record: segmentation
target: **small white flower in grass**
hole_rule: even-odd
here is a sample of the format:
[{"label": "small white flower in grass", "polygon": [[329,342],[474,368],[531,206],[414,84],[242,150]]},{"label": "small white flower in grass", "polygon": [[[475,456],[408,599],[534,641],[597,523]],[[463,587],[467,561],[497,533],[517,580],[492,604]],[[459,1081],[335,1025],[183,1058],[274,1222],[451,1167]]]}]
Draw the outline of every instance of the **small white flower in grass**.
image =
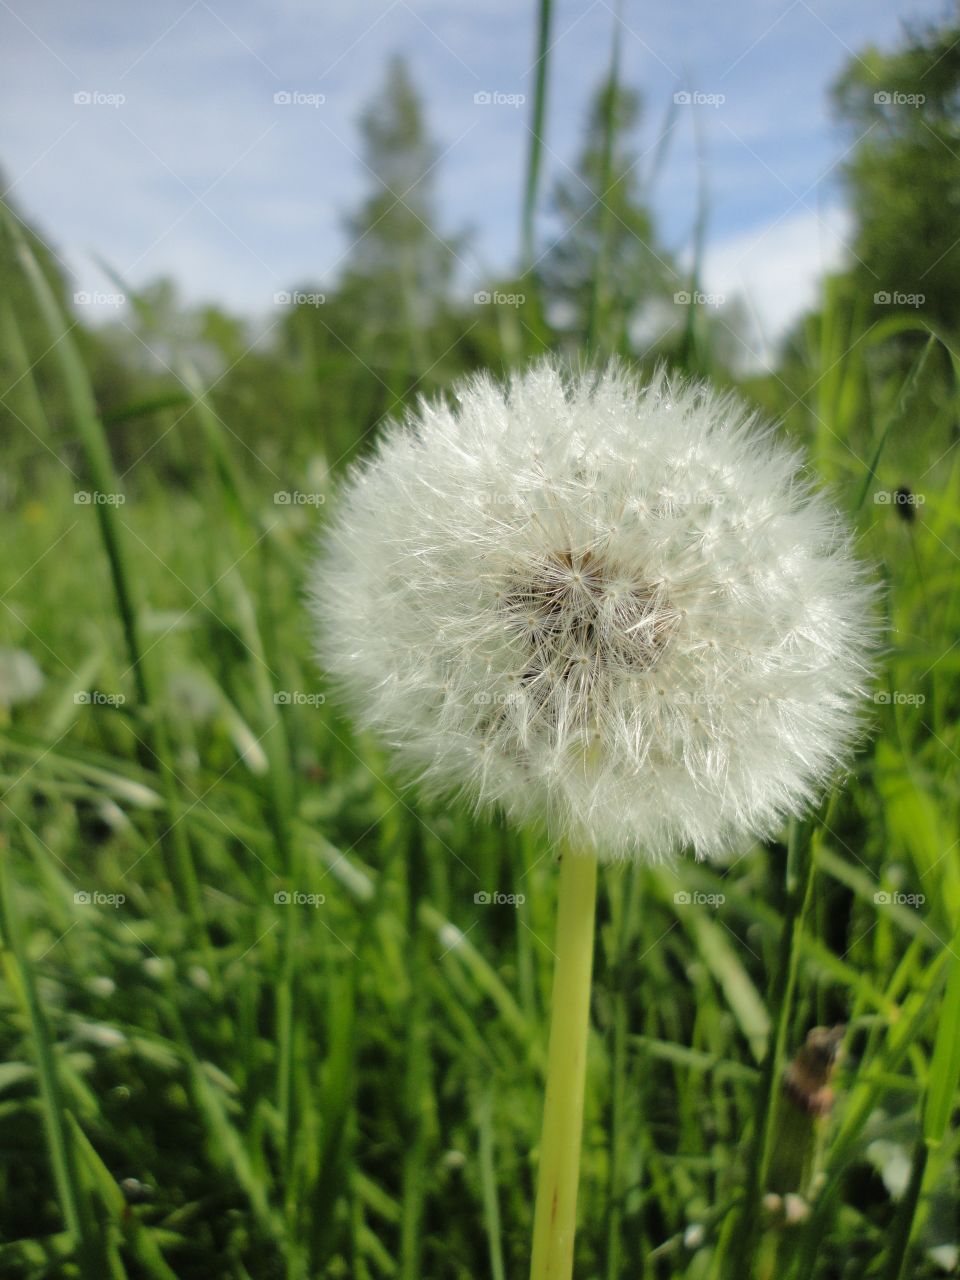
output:
[{"label": "small white flower in grass", "polygon": [[734,398],[660,373],[645,387],[622,366],[572,376],[548,360],[500,385],[484,374],[456,387],[454,405],[424,402],[407,423],[390,426],[371,460],[355,469],[343,488],[310,586],[323,664],[342,686],[361,722],[389,742],[402,766],[435,791],[465,790],[479,806],[497,805],[519,821],[543,821],[552,833],[607,860],[628,856],[664,859],[687,847],[706,857],[776,831],[786,817],[812,801],[844,760],[857,735],[875,631],[871,587],[840,516],[802,473],[802,460]]},{"label": "small white flower in grass", "polygon": [[0,651],[0,708],[8,708],[31,699],[41,690],[45,682],[43,674],[32,655],[26,650],[4,647]]}]

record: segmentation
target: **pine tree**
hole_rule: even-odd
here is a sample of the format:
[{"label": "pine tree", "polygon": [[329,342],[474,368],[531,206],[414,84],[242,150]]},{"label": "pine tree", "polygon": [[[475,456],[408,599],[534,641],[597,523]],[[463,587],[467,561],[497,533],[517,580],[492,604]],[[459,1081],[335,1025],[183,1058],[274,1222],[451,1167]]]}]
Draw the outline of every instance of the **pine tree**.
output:
[{"label": "pine tree", "polygon": [[645,306],[655,299],[670,295],[680,284],[669,255],[658,242],[651,214],[644,201],[640,165],[631,141],[640,120],[641,104],[639,94],[618,84],[611,75],[599,87],[590,106],[584,144],[573,170],[556,183],[552,204],[561,228],[556,242],[543,259],[541,270],[544,291],[552,321],[568,332],[585,333],[591,326],[591,309],[600,309],[607,337],[626,334]]},{"label": "pine tree", "polygon": [[413,331],[429,323],[448,296],[457,261],[458,241],[445,239],[435,229],[436,216],[435,179],[439,148],[427,133],[421,101],[402,58],[396,56],[390,63],[384,87],[360,117],[364,166],[374,178],[375,188],[345,223],[351,242],[340,295],[365,307],[367,321],[380,332]]}]

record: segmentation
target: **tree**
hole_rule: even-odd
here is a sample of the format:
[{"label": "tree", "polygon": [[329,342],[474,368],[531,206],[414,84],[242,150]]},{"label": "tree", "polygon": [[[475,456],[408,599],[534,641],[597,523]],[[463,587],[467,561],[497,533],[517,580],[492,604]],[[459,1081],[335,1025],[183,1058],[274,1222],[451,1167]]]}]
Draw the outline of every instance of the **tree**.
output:
[{"label": "tree", "polygon": [[436,230],[435,174],[439,155],[437,146],[427,133],[422,105],[402,57],[392,58],[383,88],[360,116],[364,166],[374,179],[374,190],[345,221],[351,245],[339,295],[364,306],[366,320],[381,332],[412,331],[432,322],[448,297],[462,239],[445,239]]},{"label": "tree", "polygon": [[[315,432],[317,420],[325,424],[325,445],[332,459],[347,460],[383,417],[398,412],[404,400],[414,392],[429,391],[462,371],[458,345],[464,321],[452,311],[451,288],[463,237],[449,239],[438,233],[435,186],[439,148],[428,134],[422,104],[404,61],[397,56],[389,64],[384,85],[359,117],[363,170],[372,178],[372,190],[344,221],[350,243],[339,282],[324,282],[325,305],[292,307],[279,337],[287,360],[301,370],[312,370],[315,386],[301,408]],[[337,421],[350,425],[346,436],[333,425]]]},{"label": "tree", "polygon": [[583,334],[591,327],[591,309],[602,313],[604,334],[617,346],[617,336],[627,335],[645,307],[681,287],[669,255],[658,242],[650,212],[644,202],[638,160],[630,142],[641,117],[640,95],[619,85],[614,76],[608,76],[598,88],[590,106],[583,147],[573,170],[556,183],[552,204],[561,227],[560,235],[543,260],[540,276],[551,320],[564,331]]},{"label": "tree", "polygon": [[871,46],[849,62],[833,88],[834,111],[858,140],[843,170],[857,221],[852,276],[879,319],[898,306],[955,332],[960,328],[960,55],[960,11],[942,25],[908,30],[903,47],[887,54]]}]

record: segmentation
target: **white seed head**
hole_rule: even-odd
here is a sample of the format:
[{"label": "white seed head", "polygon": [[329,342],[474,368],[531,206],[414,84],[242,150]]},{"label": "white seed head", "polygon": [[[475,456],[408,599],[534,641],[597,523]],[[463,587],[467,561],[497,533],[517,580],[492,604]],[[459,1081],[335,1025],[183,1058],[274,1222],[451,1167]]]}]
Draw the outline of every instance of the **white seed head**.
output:
[{"label": "white seed head", "polygon": [[546,360],[500,385],[485,374],[455,388],[455,405],[423,402],[406,423],[389,426],[371,460],[355,468],[342,491],[309,587],[322,664],[342,688],[362,725],[378,731],[405,770],[435,792],[464,791],[479,807],[498,806],[516,820],[536,823],[605,859],[633,856],[662,860],[689,846],[700,856],[715,855],[777,831],[786,816],[810,804],[847,756],[856,737],[875,634],[871,587],[840,516],[801,474],[802,459],[760,427],[736,398],[660,373],[645,387],[621,365],[577,376]]}]

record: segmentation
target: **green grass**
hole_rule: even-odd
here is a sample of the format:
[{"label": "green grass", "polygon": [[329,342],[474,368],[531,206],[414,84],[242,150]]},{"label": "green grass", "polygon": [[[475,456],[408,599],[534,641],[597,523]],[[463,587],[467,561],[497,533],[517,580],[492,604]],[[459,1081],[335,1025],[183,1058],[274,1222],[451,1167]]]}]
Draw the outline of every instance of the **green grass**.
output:
[{"label": "green grass", "polygon": [[[139,703],[94,509],[73,504],[74,481],[51,465],[41,494],[5,518],[7,639],[34,652],[49,677],[42,696],[14,711],[0,734],[4,793],[4,1066],[0,1074],[5,1275],[521,1276],[526,1267],[540,1110],[556,867],[537,841],[450,811],[425,810],[392,783],[374,743],[357,739],[331,705],[274,704],[273,692],[319,693],[299,593],[313,522],[254,481],[243,516],[222,484],[176,489],[147,481],[113,512],[138,596],[139,632],[156,693],[149,708]],[[893,623],[889,689],[924,693],[927,703],[878,705],[878,733],[830,810],[797,833],[812,879],[796,881],[786,847],[760,848],[731,868],[605,870],[601,891],[577,1274],[626,1277],[651,1257],[650,1274],[708,1276],[742,1263],[737,1234],[750,1222],[759,1258],[767,1229],[755,1199],[771,1146],[777,1071],[814,1023],[850,1025],[824,1157],[827,1186],[807,1224],[781,1234],[781,1275],[844,1275],[826,1241],[842,1242],[853,1275],[943,1231],[941,1200],[955,1189],[958,989],[952,940],[959,921],[954,651],[937,663],[936,620],[955,608],[954,505],[930,490],[922,524],[906,527],[886,508],[864,505],[864,551],[885,561]],[[870,1142],[888,1135],[909,1161],[922,1147],[924,1116],[933,1145],[907,1223],[878,1183],[862,1203]],[[201,928],[182,901],[163,851],[177,830],[199,881]],[[144,741],[161,717],[166,727],[172,795]],[[722,908],[674,904],[677,886],[726,895]],[[926,897],[921,907],[876,904],[874,892],[895,887]],[[478,890],[524,894],[520,909],[475,904]],[[149,1199],[127,1207],[117,1184],[130,1177],[151,1187]],[[74,703],[83,689],[126,694],[124,705]],[[280,891],[324,895],[321,906],[277,904]],[[120,905],[75,902],[77,891],[125,896]],[[936,1274],[919,1254],[910,1274]]]}]

